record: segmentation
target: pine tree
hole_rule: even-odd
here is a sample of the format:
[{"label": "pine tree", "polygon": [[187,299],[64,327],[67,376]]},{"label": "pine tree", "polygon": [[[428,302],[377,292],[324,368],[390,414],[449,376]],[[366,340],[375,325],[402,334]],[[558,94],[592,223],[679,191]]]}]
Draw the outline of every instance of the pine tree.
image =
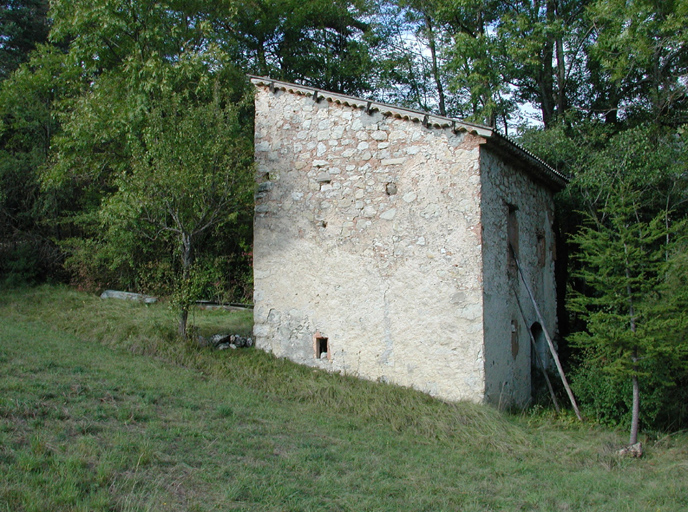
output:
[{"label": "pine tree", "polygon": [[[640,204],[640,193],[625,185],[619,183],[616,192],[610,195],[608,203],[598,211],[596,216],[588,215],[588,224],[582,228],[573,241],[579,246],[578,260],[582,265],[576,276],[584,281],[590,293],[577,293],[571,301],[571,306],[586,322],[588,330],[571,335],[571,341],[583,350],[588,363],[606,373],[615,381],[631,380],[632,386],[630,444],[637,443],[640,420],[641,381],[651,376],[649,369],[659,365],[685,373],[688,363],[685,338],[687,313],[681,307],[685,293],[676,283],[685,279],[686,266],[675,259],[677,245],[681,238],[668,236],[665,211],[649,220],[643,220]],[[668,267],[673,268],[673,279],[669,280]],[[655,385],[671,385],[671,382],[658,383],[654,378]]]}]

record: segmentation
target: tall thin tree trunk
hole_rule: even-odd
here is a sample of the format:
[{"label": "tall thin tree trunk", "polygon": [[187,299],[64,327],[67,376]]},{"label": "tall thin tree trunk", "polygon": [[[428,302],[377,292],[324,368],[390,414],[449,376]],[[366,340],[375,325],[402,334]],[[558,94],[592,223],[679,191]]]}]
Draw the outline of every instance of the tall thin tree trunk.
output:
[{"label": "tall thin tree trunk", "polygon": [[[555,55],[554,40],[550,37],[543,44],[541,52],[541,59],[542,67],[539,73],[538,80],[541,108],[543,122],[546,128],[551,126],[555,116],[556,101],[554,95],[554,72],[553,59]],[[555,15],[554,5],[552,1],[546,2],[547,17],[548,23],[554,19]]]},{"label": "tall thin tree trunk", "polygon": [[[640,397],[639,384],[637,375],[633,375],[632,380],[633,391],[632,414],[632,418],[630,435],[629,444],[632,445],[638,443],[639,416],[640,402]],[[634,357],[634,361],[638,360]]]},{"label": "tall thin tree trunk", "polygon": [[[632,361],[632,368],[634,373],[632,376],[632,415],[629,444],[633,445],[637,443],[639,424],[640,394],[639,387],[639,383],[637,375],[638,367],[638,352],[636,347],[633,352]],[[636,323],[633,298],[630,282],[630,273],[628,261],[628,248],[624,242],[624,251],[626,256],[625,265],[625,273],[627,285],[627,292],[629,305],[630,329],[632,333],[636,333]]]},{"label": "tall thin tree trunk", "polygon": [[557,115],[561,118],[566,110],[566,74],[564,54],[563,43],[562,37],[558,36],[556,40],[557,77]]},{"label": "tall thin tree trunk", "polygon": [[446,109],[445,96],[439,70],[437,56],[435,36],[432,21],[429,15],[425,14],[425,20],[430,52],[431,52],[432,67],[432,71],[438,94],[440,115],[446,116]]}]

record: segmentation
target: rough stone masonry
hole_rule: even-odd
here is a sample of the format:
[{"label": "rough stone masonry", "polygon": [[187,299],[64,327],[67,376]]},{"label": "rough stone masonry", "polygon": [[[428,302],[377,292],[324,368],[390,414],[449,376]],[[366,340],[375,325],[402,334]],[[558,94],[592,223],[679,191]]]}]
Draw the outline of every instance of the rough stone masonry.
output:
[{"label": "rough stone masonry", "polygon": [[554,276],[553,194],[565,185],[565,179],[529,153],[485,127],[254,76],[256,91],[255,148],[258,186],[254,226],[254,336],[257,347],[310,366],[415,388],[443,399],[525,404],[531,397],[531,334],[541,330],[508,248],[511,243],[544,316],[547,330],[556,331],[556,300]]}]

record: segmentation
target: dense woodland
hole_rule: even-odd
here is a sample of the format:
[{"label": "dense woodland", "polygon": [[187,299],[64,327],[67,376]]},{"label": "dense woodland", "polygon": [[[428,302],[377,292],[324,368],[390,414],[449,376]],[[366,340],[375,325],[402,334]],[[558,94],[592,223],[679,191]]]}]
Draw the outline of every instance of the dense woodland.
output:
[{"label": "dense woodland", "polygon": [[685,428],[688,415],[688,0],[353,0],[163,0],[7,0],[0,14],[0,283],[7,287],[55,280],[90,290],[112,287],[167,296],[180,312],[180,335],[185,336],[186,314],[194,300],[251,301],[252,96],[245,74],[257,74],[487,124],[515,140],[570,177],[572,183],[558,198],[558,267],[560,348],[586,416],[604,423],[620,423],[647,428]]}]

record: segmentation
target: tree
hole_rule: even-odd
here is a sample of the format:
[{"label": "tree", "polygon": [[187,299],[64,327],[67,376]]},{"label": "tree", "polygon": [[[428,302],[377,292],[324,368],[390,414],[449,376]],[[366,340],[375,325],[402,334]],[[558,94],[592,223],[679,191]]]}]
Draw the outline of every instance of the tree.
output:
[{"label": "tree", "polygon": [[505,64],[503,48],[495,28],[506,7],[504,3],[495,1],[463,0],[456,1],[438,0],[435,3],[436,25],[443,27],[447,35],[449,43],[443,51],[446,61],[445,68],[448,73],[448,89],[456,96],[454,102],[461,117],[496,128],[498,122],[503,123],[506,132],[507,119],[515,110],[509,85],[508,68]]},{"label": "tree", "polygon": [[[213,49],[214,33],[206,19],[210,11],[202,9],[200,3],[144,0],[133,2],[122,0],[56,0],[51,3],[50,15],[54,21],[50,36],[51,42],[67,46],[66,60],[80,68],[81,94],[64,102],[62,120],[63,132],[53,142],[54,163],[49,171],[49,180],[57,184],[64,184],[69,181],[79,181],[80,188],[92,189],[92,203],[81,205],[86,209],[97,206],[100,194],[109,192],[112,177],[126,167],[129,158],[127,136],[140,131],[145,121],[149,100],[159,98],[163,93],[196,81],[200,94],[209,94],[203,80],[207,79],[207,70],[214,65],[223,66],[227,61],[216,63]],[[208,59],[190,58],[206,54]]]},{"label": "tree", "polygon": [[370,51],[374,41],[371,37],[370,24],[363,20],[371,11],[369,2],[365,0],[313,0],[306,2],[298,0],[252,0],[237,2],[237,15],[214,23],[220,38],[217,42],[248,72],[290,81],[345,94],[363,95],[369,92],[373,61]]},{"label": "tree", "polygon": [[[50,147],[55,135],[60,133],[61,103],[78,93],[78,71],[66,64],[64,54],[58,49],[41,44],[29,62],[24,63],[8,78],[0,84],[0,237],[3,241],[0,260],[0,273],[12,280],[46,279],[60,270],[61,256],[53,241],[61,236],[63,229],[56,221],[59,215],[68,210],[71,200],[64,194],[44,193],[41,188],[41,174],[50,163]],[[22,267],[19,272],[13,262]]]},{"label": "tree", "polygon": [[[189,106],[212,103],[215,82],[222,84],[223,102],[236,103],[241,125],[248,135],[252,130],[252,106],[242,101],[247,84],[240,70],[235,69],[227,55],[218,50],[216,33],[213,25],[236,13],[228,3],[78,0],[66,2],[52,1],[51,17],[54,21],[50,37],[52,42],[65,47],[64,65],[79,70],[75,80],[79,87],[78,94],[60,97],[60,131],[51,137],[49,160],[41,171],[42,195],[68,196],[71,200],[61,211],[60,222],[67,232],[59,238],[74,283],[91,290],[106,286],[166,294],[175,270],[173,258],[162,241],[121,236],[119,247],[102,239],[99,222],[101,206],[118,190],[118,181],[131,169],[135,144],[143,140],[143,132],[148,126],[150,112],[164,103],[162,99],[180,95]],[[229,234],[211,243],[217,259],[231,259],[234,251],[243,251]]]},{"label": "tree", "polygon": [[[584,227],[574,240],[581,248],[579,255],[584,267],[577,273],[594,293],[587,295],[578,294],[570,304],[586,319],[587,329],[572,336],[573,343],[585,350],[587,362],[611,376],[613,380],[631,380],[632,387],[630,445],[637,442],[640,420],[641,380],[650,377],[653,370],[662,366],[675,379],[685,374],[688,367],[688,346],[684,340],[688,323],[686,311],[676,307],[685,302],[681,292],[667,288],[666,277],[667,262],[665,256],[667,249],[672,254],[671,265],[675,265],[675,244],[671,243],[668,247],[661,243],[666,236],[662,214],[649,222],[637,221],[634,194],[625,191],[602,211],[607,221]],[[654,382],[655,386],[672,386],[671,378],[665,378],[664,382]],[[679,281],[686,280],[683,274]],[[686,272],[685,266],[679,273]]]},{"label": "tree", "polygon": [[375,95],[379,100],[403,106],[446,115],[456,115],[455,109],[449,106],[446,92],[447,82],[445,47],[445,30],[435,25],[436,21],[431,2],[417,8],[418,2],[405,2],[381,2],[372,28],[380,41],[375,59],[376,74],[375,81]]},{"label": "tree", "polygon": [[[576,247],[576,265],[570,307],[585,324],[585,328],[570,336],[570,341],[581,350],[582,365],[578,372],[578,382],[607,382],[616,389],[624,382],[630,382],[631,444],[636,442],[641,417],[649,424],[667,403],[668,390],[682,382],[688,369],[688,345],[685,340],[688,313],[684,307],[685,295],[679,283],[685,281],[688,271],[682,251],[685,247],[686,215],[678,209],[684,205],[686,189],[680,178],[686,159],[684,145],[671,134],[664,134],[651,127],[639,127],[616,135],[589,162],[589,168],[574,179],[574,188],[579,188],[585,224],[572,239]],[[600,413],[618,418],[626,408],[592,395],[589,402],[601,404]],[[640,407],[641,393],[646,397],[646,415]],[[595,376],[594,372],[603,372],[607,377]],[[674,182],[675,187],[666,187],[667,182]]]},{"label": "tree", "polygon": [[30,52],[34,50],[38,44],[45,43],[47,39],[49,28],[47,17],[48,5],[48,0],[6,0],[0,4],[0,80],[4,80],[22,63],[28,60]]},{"label": "tree", "polygon": [[252,200],[252,146],[238,120],[238,108],[231,103],[221,100],[219,91],[210,103],[189,102],[180,94],[173,94],[151,107],[141,140],[132,140],[132,165],[118,176],[116,182],[117,190],[107,201],[100,215],[110,242],[118,243],[132,232],[149,240],[159,240],[178,256],[180,269],[175,278],[175,302],[179,309],[179,336],[186,338],[189,306],[199,299],[197,292],[199,284],[194,264],[198,245],[206,234],[214,231],[221,233]]},{"label": "tree", "polygon": [[578,296],[571,302],[587,320],[587,332],[576,333],[572,338],[579,347],[587,349],[594,361],[599,362],[602,369],[618,377],[631,379],[633,386],[632,414],[630,444],[637,443],[640,406],[639,376],[642,375],[640,365],[641,358],[647,357],[652,349],[654,341],[643,336],[639,326],[646,317],[641,306],[657,284],[659,253],[651,248],[662,235],[655,222],[646,227],[633,220],[633,205],[625,204],[628,200],[622,197],[621,204],[611,204],[602,210],[610,222],[584,228],[575,239],[581,250],[579,256],[585,266],[578,275],[594,290],[595,296]]},{"label": "tree", "polygon": [[515,95],[519,103],[530,103],[539,109],[542,122],[545,127],[552,128],[573,107],[581,108],[590,76],[586,71],[588,60],[588,50],[591,43],[590,33],[591,24],[586,15],[586,10],[589,0],[551,0],[533,1],[527,0],[512,3],[497,22],[497,30],[505,56],[507,80],[513,85]]},{"label": "tree", "polygon": [[614,93],[615,104],[610,105],[616,115],[617,110],[626,118],[674,125],[686,122],[685,111],[688,106],[688,91],[685,77],[688,72],[688,26],[685,21],[688,14],[688,2],[682,0],[669,2],[660,0],[598,0],[591,6],[590,13],[595,29],[595,43],[590,56],[598,62],[602,72],[607,74]]}]

